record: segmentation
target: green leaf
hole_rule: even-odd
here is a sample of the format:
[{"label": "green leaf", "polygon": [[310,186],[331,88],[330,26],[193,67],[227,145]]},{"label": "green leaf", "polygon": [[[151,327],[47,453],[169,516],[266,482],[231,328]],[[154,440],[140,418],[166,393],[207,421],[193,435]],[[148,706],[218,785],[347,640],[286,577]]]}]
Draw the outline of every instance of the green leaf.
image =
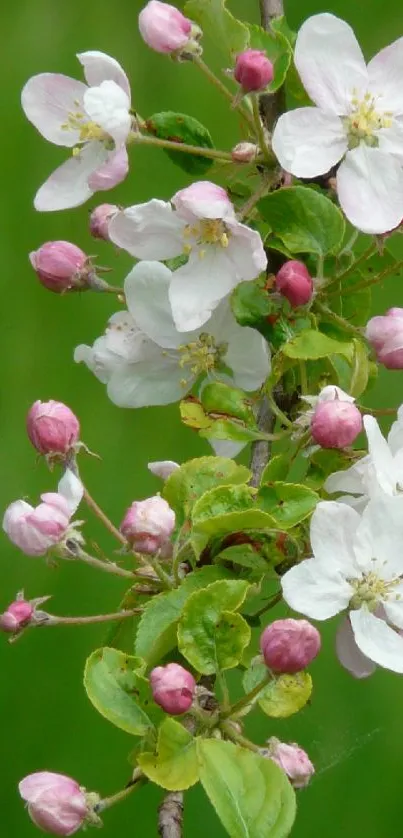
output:
[{"label": "green leaf", "polygon": [[282,347],[282,351],[288,358],[306,360],[315,360],[326,357],[333,354],[341,354],[351,361],[353,349],[351,342],[341,342],[327,336],[320,332],[313,329],[306,329],[298,334]]},{"label": "green leaf", "polygon": [[224,485],[244,483],[250,479],[250,471],[244,465],[239,465],[229,458],[207,456],[187,461],[170,475],[164,486],[163,495],[177,515],[179,524],[188,517],[194,504],[205,492],[213,487]]},{"label": "green leaf", "polygon": [[286,529],[292,528],[302,521],[312,513],[316,506],[319,500],[319,496],[311,489],[302,485],[277,481],[270,484],[266,484],[261,486],[257,497],[257,501],[262,509],[270,514],[275,520],[279,528]]},{"label": "green leaf", "polygon": [[351,369],[351,378],[348,391],[351,396],[357,398],[365,392],[368,383],[369,371],[369,367],[368,350],[363,341],[353,340],[354,351]]},{"label": "green leaf", "polygon": [[[269,224],[276,237],[281,239],[286,247],[293,253],[311,253],[323,256],[328,253],[336,253],[341,246],[345,230],[345,223],[341,212],[329,199],[312,189],[300,186],[296,186],[275,191],[258,202],[258,207],[263,217]],[[265,243],[270,247],[270,236]]]},{"label": "green leaf", "polygon": [[156,753],[144,753],[139,755],[138,764],[146,776],[153,782],[170,791],[187,790],[199,780],[199,770],[196,746],[196,741],[190,733],[178,722],[171,718],[165,718],[159,730]]},{"label": "green leaf", "polygon": [[339,451],[335,449],[322,449],[312,454],[311,459],[305,481],[308,485],[316,489],[320,489],[328,476],[336,471],[343,470],[352,465],[351,457],[343,451]]},{"label": "green leaf", "polygon": [[255,503],[255,490],[245,485],[237,486],[219,486],[205,493],[194,506],[192,517],[193,526],[191,538],[196,554],[200,554],[211,538],[217,538],[236,532],[254,529],[271,529],[276,526],[275,522],[272,517],[258,507]]},{"label": "green leaf", "polygon": [[155,596],[146,603],[138,628],[135,645],[136,654],[145,660],[149,668],[153,666],[176,646],[176,634],[177,624],[185,604],[188,599],[193,592],[204,587],[217,580],[231,577],[230,571],[218,566],[207,566],[188,574],[177,589]]},{"label": "green leaf", "polygon": [[203,389],[200,397],[203,408],[209,414],[225,414],[230,417],[235,417],[249,425],[255,426],[255,418],[253,413],[251,400],[243,390],[228,385],[222,382],[216,381],[207,384]]},{"label": "green leaf", "polygon": [[244,600],[249,586],[247,582],[242,580],[221,581],[211,584],[206,588],[191,595],[183,611],[178,627],[178,649],[198,672],[205,674],[211,674],[237,666],[242,657],[244,649],[250,644],[251,630],[241,615],[234,613]]},{"label": "green leaf", "polygon": [[250,36],[249,47],[253,49],[264,51],[273,64],[274,73],[274,77],[271,83],[267,86],[266,91],[272,93],[278,90],[284,82],[290,65],[292,54],[292,48],[290,43],[283,33],[281,25],[276,28],[274,35],[266,31],[260,26],[253,24],[248,24]]},{"label": "green leaf", "polygon": [[[155,114],[146,121],[146,129],[148,133],[161,139],[207,148],[215,148],[209,131],[196,119],[188,115],[168,111]],[[211,158],[191,154],[174,150],[163,149],[172,162],[188,173],[194,175],[204,175],[214,162]]]},{"label": "green leaf", "polygon": [[[312,691],[312,679],[308,672],[302,671],[293,675],[283,674],[273,679],[258,695],[257,701],[263,712],[272,718],[286,718],[300,711],[310,699]],[[267,668],[264,663],[255,660],[246,672],[243,679],[244,691],[248,693],[261,682],[267,673]]]},{"label": "green leaf", "polygon": [[226,419],[215,419],[212,423],[209,429],[201,429],[198,434],[204,438],[219,440],[230,440],[236,442],[241,442],[246,444],[251,441],[266,439],[267,435],[256,427],[249,427],[237,420]]},{"label": "green leaf", "polygon": [[286,838],[290,833],[296,814],[295,794],[285,774],[273,761],[227,741],[208,739],[200,739],[197,745],[200,768],[200,779],[205,791],[209,798],[230,838]]},{"label": "green leaf", "polygon": [[221,551],[215,558],[215,562],[231,562],[256,571],[264,572],[268,570],[269,564],[267,560],[258,552],[254,548],[251,544],[242,544],[228,547]]},{"label": "green leaf", "polygon": [[180,402],[180,413],[182,422],[187,426],[195,430],[210,429],[212,428],[213,423],[210,417],[205,412],[200,402],[196,400],[192,395]]},{"label": "green leaf", "polygon": [[258,278],[257,280],[251,281],[245,281],[238,284],[230,297],[232,310],[235,317],[239,324],[243,326],[251,326],[257,328],[265,335],[267,327],[267,319],[272,316],[278,316],[278,305],[275,300],[271,297],[265,285],[265,279]]},{"label": "green leaf", "polygon": [[228,56],[232,58],[238,53],[243,51],[248,45],[248,30],[245,24],[235,18],[227,9],[225,0],[188,0],[184,8],[184,13],[192,20],[196,21],[201,27],[205,35],[209,36],[214,44]]},{"label": "green leaf", "polygon": [[148,715],[150,711],[158,717],[162,715],[153,701],[148,680],[141,675],[144,665],[144,661],[137,657],[131,657],[120,651],[106,647],[93,652],[87,660],[84,675],[84,684],[88,697],[100,714],[118,727],[131,734],[143,737],[153,725]]},{"label": "green leaf", "polygon": [[287,476],[289,469],[289,456],[286,454],[279,454],[271,457],[262,474],[261,481],[261,485],[274,481],[282,480]]}]

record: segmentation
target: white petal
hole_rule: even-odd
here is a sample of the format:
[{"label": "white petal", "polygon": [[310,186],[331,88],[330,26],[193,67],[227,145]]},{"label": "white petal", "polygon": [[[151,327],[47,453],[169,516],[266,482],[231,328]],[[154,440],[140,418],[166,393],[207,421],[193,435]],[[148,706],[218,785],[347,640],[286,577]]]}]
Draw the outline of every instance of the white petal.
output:
[{"label": "white petal", "polygon": [[388,444],[391,451],[394,456],[400,449],[403,449],[403,406],[400,406],[398,410],[397,419],[392,425],[389,432],[388,437]]},{"label": "white petal", "polygon": [[89,86],[96,86],[100,84],[105,80],[112,80],[124,90],[130,101],[130,86],[129,81],[124,71],[118,62],[110,56],[100,51],[88,51],[76,55],[84,69],[84,75]]},{"label": "white petal", "polygon": [[74,114],[83,109],[83,96],[87,89],[85,84],[69,77],[60,74],[44,73],[32,77],[23,88],[21,96],[22,107],[28,119],[48,141],[61,146],[74,147],[79,139],[79,131],[61,127],[66,123],[69,114]]},{"label": "white petal", "polygon": [[164,405],[179,401],[193,384],[193,380],[189,380],[187,387],[180,384],[184,377],[184,371],[179,367],[178,359],[162,356],[162,350],[158,348],[158,354],[146,361],[121,367],[111,378],[107,387],[108,395],[112,402],[121,407],[139,408],[155,405]]},{"label": "white petal", "polygon": [[128,308],[145,334],[160,346],[166,348],[177,348],[183,341],[182,336],[175,327],[169,301],[168,291],[172,276],[172,272],[164,265],[159,262],[151,261],[141,261],[134,267],[125,280],[124,288]]},{"label": "white petal", "polygon": [[372,571],[387,581],[403,574],[403,496],[390,496],[382,493],[370,500],[362,515],[361,520],[354,539],[354,548],[359,565],[365,572]]},{"label": "white petal", "polygon": [[184,223],[173,210],[170,203],[155,199],[146,203],[130,207],[116,214],[111,221],[108,228],[109,237],[117,245],[139,259],[150,260],[163,260],[175,257],[184,252],[184,240],[183,235]]},{"label": "white petal", "polygon": [[113,81],[104,81],[97,87],[92,87],[88,88],[84,95],[84,104],[85,110],[91,120],[101,127],[107,134],[111,136],[117,146],[121,145],[125,142],[130,131],[132,119],[129,112],[130,104],[129,96]]},{"label": "white petal", "polygon": [[323,487],[327,493],[341,492],[345,492],[353,494],[362,494],[366,492],[366,483],[365,479],[368,473],[368,467],[369,457],[366,456],[346,470],[336,472],[330,475],[325,482]]},{"label": "white petal", "polygon": [[362,679],[370,676],[376,670],[376,665],[365,656],[360,650],[356,644],[349,617],[347,616],[342,619],[336,634],[336,650],[338,658],[343,667],[349,671],[355,678]]},{"label": "white petal", "polygon": [[235,220],[226,220],[226,225],[229,231],[229,243],[226,254],[233,267],[234,275],[238,281],[254,280],[267,266],[267,257],[264,248],[261,236],[258,232]]},{"label": "white petal", "polygon": [[82,499],[84,493],[84,489],[80,479],[69,469],[67,468],[58,485],[58,491],[66,500],[72,516],[78,507]]},{"label": "white petal", "polygon": [[156,461],[148,463],[148,468],[151,473],[159,477],[164,480],[167,480],[172,473],[180,468],[180,465],[174,461],[167,460],[165,461]]},{"label": "white petal", "polygon": [[349,102],[353,87],[359,91],[367,87],[368,76],[364,59],[359,45],[352,29],[346,22],[330,14],[325,13],[312,16],[304,23],[299,31],[295,48],[295,63],[304,86],[313,102],[324,109],[342,115],[348,112],[346,106]]},{"label": "white petal", "polygon": [[402,85],[403,69],[403,38],[400,38],[380,51],[369,63],[367,68],[371,92],[376,93],[379,97],[379,109],[391,111],[395,114],[403,114],[403,89]]},{"label": "white petal", "polygon": [[149,340],[139,328],[129,313],[121,311],[114,314],[109,320],[105,334],[96,339],[92,347],[83,344],[75,348],[74,358],[75,362],[84,362],[102,383],[107,383],[115,371],[128,364],[149,358],[154,350],[155,344]]},{"label": "white petal", "polygon": [[[236,321],[228,305],[227,313],[220,326],[220,330],[215,332],[217,339],[228,343],[228,347],[225,357],[225,363],[232,369],[235,385],[249,391],[257,389],[263,384],[270,372],[270,363],[268,346],[265,340],[256,330],[246,327],[241,327]],[[208,324],[206,324],[206,331],[209,331]]]},{"label": "white petal", "polygon": [[34,205],[38,211],[52,211],[76,207],[82,204],[94,194],[87,181],[92,172],[98,168],[106,158],[108,153],[102,143],[90,143],[81,150],[79,155],[71,157],[50,175],[46,182],[42,185],[35,196]]},{"label": "white petal", "polygon": [[88,183],[93,192],[98,191],[107,190],[112,188],[123,181],[128,174],[129,166],[128,154],[125,145],[120,148],[115,149],[111,152],[108,152],[108,156],[104,163],[91,174],[88,179]]},{"label": "white petal", "polygon": [[379,665],[398,673],[403,673],[403,638],[382,620],[376,617],[364,607],[350,613],[351,623],[357,645],[365,656]]},{"label": "white petal", "polygon": [[290,111],[279,118],[274,131],[272,141],[272,148],[282,167],[287,171],[298,177],[304,177],[308,178],[327,173],[343,156],[347,150],[347,142],[346,131],[340,118],[335,114],[326,112],[315,107],[308,107]]},{"label": "white petal", "polygon": [[403,160],[403,125],[402,121],[394,120],[390,128],[383,128],[377,131],[376,135],[379,142],[379,149],[388,154],[392,154],[402,162]]},{"label": "white petal", "polygon": [[209,318],[222,299],[227,296],[236,284],[236,277],[231,263],[226,254],[226,250],[218,245],[207,245],[202,259],[196,249],[192,251],[187,264],[174,271],[169,290],[169,296],[175,324],[178,331],[187,332],[197,329],[203,325]]},{"label": "white petal", "polygon": [[388,622],[399,629],[403,629],[403,583],[400,583],[392,588],[388,596],[388,599],[384,599],[382,603]]},{"label": "white petal", "polygon": [[391,494],[394,492],[396,482],[394,478],[394,464],[393,457],[388,444],[382,434],[378,424],[375,418],[366,414],[363,419],[364,426],[368,441],[368,446],[370,458],[372,476],[375,477],[377,483],[384,492]]},{"label": "white petal", "polygon": [[351,587],[334,567],[329,567],[324,563],[311,558],[303,561],[286,572],[281,581],[284,599],[292,609],[313,619],[324,620],[332,617],[347,607],[353,592]]},{"label": "white petal", "polygon": [[399,224],[403,217],[403,172],[398,160],[376,148],[371,148],[362,143],[358,148],[348,152],[337,173],[337,188],[340,204],[348,220],[360,230],[366,233],[383,233],[391,230]]},{"label": "white petal", "polygon": [[209,438],[208,441],[216,456],[226,457],[232,459],[236,457],[246,446],[247,443],[238,442],[234,442],[230,440],[220,440],[212,438]]},{"label": "white petal", "polygon": [[234,208],[225,189],[209,181],[198,181],[193,183],[189,186],[177,192],[172,199],[172,203],[183,219],[190,223],[199,219],[212,219],[229,218],[234,217],[235,213]]},{"label": "white petal", "polygon": [[311,519],[310,534],[311,546],[315,558],[327,564],[330,570],[337,570],[347,577],[357,575],[357,569],[353,545],[353,540],[361,520],[359,514],[349,506],[332,501],[325,501],[318,504]]}]

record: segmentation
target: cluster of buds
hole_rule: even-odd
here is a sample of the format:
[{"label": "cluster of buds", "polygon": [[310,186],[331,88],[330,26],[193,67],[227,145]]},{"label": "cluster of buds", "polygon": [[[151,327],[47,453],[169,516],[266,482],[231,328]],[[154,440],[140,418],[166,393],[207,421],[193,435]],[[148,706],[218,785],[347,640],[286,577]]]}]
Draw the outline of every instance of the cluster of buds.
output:
[{"label": "cluster of buds", "polygon": [[320,651],[321,643],[320,633],[308,620],[287,618],[276,620],[265,628],[260,639],[260,648],[267,667],[276,674],[293,674],[306,668],[316,657]]}]

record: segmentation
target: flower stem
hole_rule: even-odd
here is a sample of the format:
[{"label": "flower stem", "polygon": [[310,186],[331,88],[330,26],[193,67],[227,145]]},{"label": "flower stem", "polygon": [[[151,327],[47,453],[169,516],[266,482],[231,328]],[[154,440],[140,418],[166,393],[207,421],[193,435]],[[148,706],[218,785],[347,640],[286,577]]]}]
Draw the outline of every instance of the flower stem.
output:
[{"label": "flower stem", "polygon": [[270,681],[271,677],[270,673],[268,672],[264,679],[249,692],[227,710],[226,710],[221,714],[222,719],[239,715],[243,709],[253,702],[253,701]]},{"label": "flower stem", "polygon": [[220,726],[224,734],[235,743],[256,753],[260,753],[260,748],[240,733],[229,723],[224,721]]},{"label": "flower stem", "polygon": [[[340,292],[343,297],[349,295],[356,293],[356,292],[379,283],[388,276],[399,270],[403,267],[403,259],[386,268],[379,274],[375,277],[371,277],[345,289],[344,291]],[[338,293],[338,291],[332,291],[331,294]]]},{"label": "flower stem", "polygon": [[142,134],[138,134],[133,141],[136,145],[147,145],[178,152],[191,154],[213,159],[232,161],[232,153],[206,147],[202,147],[180,142],[176,142]]},{"label": "flower stem", "polygon": [[292,428],[293,424],[279,407],[273,398],[272,394],[268,393],[267,397],[272,411],[279,420],[281,424],[288,428]]},{"label": "flower stem", "polygon": [[267,146],[262,122],[259,109],[259,99],[257,94],[251,94],[255,130],[259,145],[266,162],[272,166],[275,161],[274,156]]},{"label": "flower stem", "polygon": [[88,554],[78,546],[70,556],[76,558],[93,567],[118,576],[129,578],[133,581],[135,580],[135,574],[131,571],[121,567],[115,563],[98,559]]},{"label": "flower stem", "polygon": [[[69,617],[64,616],[46,615],[48,619],[45,619],[37,624],[39,626],[75,625],[81,625],[105,622],[129,618],[143,611],[142,607],[130,610],[124,610],[113,613],[107,614],[85,616]],[[35,627],[35,622],[31,624]]]},{"label": "flower stem", "polygon": [[147,564],[151,565],[155,573],[165,588],[172,589],[176,587],[174,580],[164,571],[156,557],[148,555],[147,558]]},{"label": "flower stem", "polygon": [[317,301],[315,307],[317,311],[333,320],[336,323],[345,331],[357,335],[361,335],[362,331],[358,328],[354,326],[342,317],[337,314],[326,306]]},{"label": "flower stem", "polygon": [[252,117],[248,110],[240,104],[238,106],[234,96],[232,93],[214,73],[208,66],[199,56],[195,56],[193,59],[194,64],[198,67],[213,85],[230,101],[233,108],[237,108],[249,125],[252,130],[254,130],[254,125]]},{"label": "flower stem", "polygon": [[120,543],[126,546],[127,543],[125,538],[122,533],[118,530],[99,506],[89,493],[87,489],[84,486],[84,493],[83,497],[89,507],[109,531]]},{"label": "flower stem", "polygon": [[[377,244],[372,242],[349,267],[341,273],[337,275],[324,287],[326,291],[343,280],[352,273],[353,273],[360,264],[368,259],[377,252]],[[337,291],[333,291],[330,293],[339,293],[338,288]]]},{"label": "flower stem", "polygon": [[100,801],[95,808],[97,813],[102,812],[106,809],[109,808],[127,798],[135,788],[137,788],[145,778],[140,769],[136,769],[133,774],[132,780],[128,783],[126,787],[118,792]]}]

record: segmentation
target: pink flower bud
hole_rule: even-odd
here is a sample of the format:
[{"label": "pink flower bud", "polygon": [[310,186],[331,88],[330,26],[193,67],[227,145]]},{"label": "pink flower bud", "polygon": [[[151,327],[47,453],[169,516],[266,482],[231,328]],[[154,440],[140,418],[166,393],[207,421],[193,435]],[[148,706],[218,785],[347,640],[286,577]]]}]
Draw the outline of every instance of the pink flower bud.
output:
[{"label": "pink flower bud", "polygon": [[114,216],[119,212],[119,207],[115,205],[105,203],[96,207],[90,214],[90,232],[93,237],[107,241],[109,241],[109,232],[108,234],[109,223]]},{"label": "pink flower bud", "polygon": [[305,751],[295,743],[285,744],[273,737],[268,742],[269,746],[267,756],[271,759],[285,772],[294,788],[299,789],[306,787],[315,771],[314,767]]},{"label": "pink flower bud", "polygon": [[133,502],[127,511],[121,526],[121,531],[130,543],[134,549],[142,553],[154,553],[164,547],[168,541],[175,525],[175,514],[166,501],[161,496],[157,495],[144,500]]},{"label": "pink flower bud", "polygon": [[289,301],[292,307],[297,307],[307,304],[311,300],[313,293],[313,281],[306,267],[302,262],[295,260],[289,260],[280,269],[277,274],[275,280],[276,289]]},{"label": "pink flower bud", "polygon": [[170,663],[163,667],[160,666],[153,669],[150,675],[150,680],[154,701],[166,712],[172,715],[179,715],[188,711],[191,706],[196,685],[195,680],[191,674],[181,666],[175,663]]},{"label": "pink flower bud", "polygon": [[231,155],[234,162],[248,163],[253,161],[256,159],[259,149],[255,144],[248,142],[239,142],[232,150]]},{"label": "pink flower bud", "polygon": [[60,542],[66,533],[70,520],[70,506],[63,495],[56,493],[46,493],[40,496],[43,502],[35,508],[23,500],[14,501],[6,510],[3,520],[3,528],[11,541],[27,555],[38,556],[45,555],[48,550]]},{"label": "pink flower bud", "polygon": [[318,630],[306,620],[288,618],[277,620],[265,628],[260,638],[260,647],[266,664],[273,672],[293,674],[306,668],[317,655],[321,646],[321,639]]},{"label": "pink flower bud", "polygon": [[329,401],[319,401],[312,416],[310,428],[312,436],[315,442],[324,448],[344,448],[352,444],[362,429],[362,419],[360,411],[353,403],[336,399]]},{"label": "pink flower bud", "polygon": [[58,836],[69,836],[75,833],[85,822],[90,811],[85,793],[76,781],[64,775],[43,771],[29,775],[19,783],[19,792],[22,798],[27,804],[28,812],[34,824],[46,832]]},{"label": "pink flower bud", "polygon": [[12,602],[4,613],[0,615],[0,629],[5,632],[10,633],[17,633],[25,626],[29,623],[34,612],[34,608],[30,602],[22,599]]},{"label": "pink flower bud", "polygon": [[235,79],[241,86],[245,93],[263,90],[273,80],[274,74],[274,69],[272,63],[263,51],[248,49],[237,56],[234,73]]},{"label": "pink flower bud", "polygon": [[154,50],[161,53],[169,53],[181,51],[189,47],[192,52],[192,35],[196,40],[201,34],[201,30],[180,12],[176,7],[158,0],[151,0],[139,14],[139,29],[144,41]]},{"label": "pink flower bud", "polygon": [[403,308],[394,307],[388,310],[384,316],[376,316],[369,320],[366,327],[365,335],[375,351],[378,362],[390,369],[403,369]]},{"label": "pink flower bud", "polygon": [[62,241],[45,242],[37,251],[31,252],[29,256],[32,265],[36,272],[41,283],[48,289],[56,293],[61,293],[75,287],[82,287],[86,284],[82,277],[86,275],[87,263],[87,256],[82,250],[70,242]]},{"label": "pink flower bud", "polygon": [[27,431],[29,439],[38,452],[42,454],[56,453],[67,454],[79,439],[80,427],[78,419],[67,405],[53,400],[42,402],[38,400],[31,407],[27,416]]}]

